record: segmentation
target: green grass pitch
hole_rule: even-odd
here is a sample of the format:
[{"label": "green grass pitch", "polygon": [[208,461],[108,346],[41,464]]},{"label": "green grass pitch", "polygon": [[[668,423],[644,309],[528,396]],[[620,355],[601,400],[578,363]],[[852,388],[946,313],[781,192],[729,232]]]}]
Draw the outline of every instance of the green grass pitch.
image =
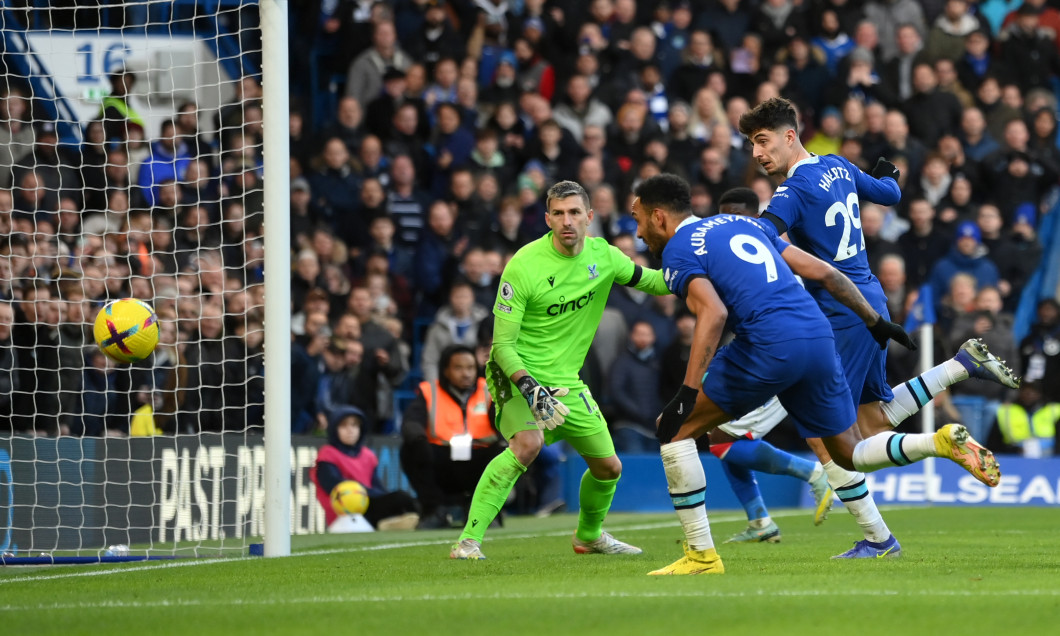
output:
[{"label": "green grass pitch", "polygon": [[[605,527],[618,537],[643,547],[643,556],[574,555],[569,542],[576,519],[570,514],[541,519],[508,517],[505,529],[490,530],[483,548],[489,560],[478,562],[451,561],[446,557],[457,530],[294,537],[292,558],[201,559],[135,564],[0,569],[0,632],[7,634],[339,634],[438,635],[681,634],[915,636],[922,634],[1051,634],[1060,628],[1060,556],[1056,548],[1058,512],[1050,508],[896,508],[883,511],[905,551],[900,559],[847,561],[829,560],[860,537],[852,518],[839,508],[822,527],[813,527],[809,511],[791,510],[775,513],[784,535],[780,544],[719,545],[728,572],[722,576],[650,577],[645,573],[679,558],[681,533],[674,514],[613,514]],[[712,529],[719,542],[744,527],[742,515],[729,511],[712,513]]]}]

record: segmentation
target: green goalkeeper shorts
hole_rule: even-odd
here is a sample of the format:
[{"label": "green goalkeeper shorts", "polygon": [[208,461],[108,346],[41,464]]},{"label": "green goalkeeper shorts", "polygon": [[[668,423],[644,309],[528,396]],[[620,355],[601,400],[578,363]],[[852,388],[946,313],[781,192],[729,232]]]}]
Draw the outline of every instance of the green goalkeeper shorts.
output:
[{"label": "green goalkeeper shorts", "polygon": [[[570,409],[563,424],[552,430],[543,430],[545,444],[550,444],[565,439],[581,456],[604,458],[615,454],[613,442],[607,429],[607,424],[588,388],[582,384],[571,389],[570,393],[558,399]],[[506,439],[511,439],[518,431],[539,429],[526,401],[506,377],[503,381],[502,391],[498,392],[492,382],[488,382],[491,394],[497,407],[497,428]]]}]

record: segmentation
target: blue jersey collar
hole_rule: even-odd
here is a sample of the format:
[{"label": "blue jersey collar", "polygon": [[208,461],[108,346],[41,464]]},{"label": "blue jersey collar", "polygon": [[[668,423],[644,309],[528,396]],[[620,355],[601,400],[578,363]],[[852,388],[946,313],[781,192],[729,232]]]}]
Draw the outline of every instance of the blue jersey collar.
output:
[{"label": "blue jersey collar", "polygon": [[687,217],[679,224],[675,230],[675,234],[679,230],[685,226],[696,222],[702,220],[702,219],[692,214]]},{"label": "blue jersey collar", "polygon": [[811,156],[798,162],[788,171],[786,176],[789,178],[793,176],[796,170],[802,165],[818,163],[820,157],[811,153]]}]

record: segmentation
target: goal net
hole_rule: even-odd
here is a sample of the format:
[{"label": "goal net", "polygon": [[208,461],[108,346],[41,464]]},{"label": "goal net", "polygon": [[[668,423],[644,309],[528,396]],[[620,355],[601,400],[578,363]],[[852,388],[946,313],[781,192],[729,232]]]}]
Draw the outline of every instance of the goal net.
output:
[{"label": "goal net", "polygon": [[[1,8],[4,68],[0,91],[0,552],[7,557],[52,557],[114,554],[149,555],[239,555],[264,531],[264,296],[262,52],[257,3],[223,0],[200,2],[153,0],[149,2],[101,2],[90,8]],[[92,321],[107,302],[128,296],[152,304],[159,321],[160,341],[150,358],[135,364],[115,363],[100,352],[93,338]],[[294,528],[311,533],[324,524],[303,471],[316,455],[309,446],[293,448]]]}]

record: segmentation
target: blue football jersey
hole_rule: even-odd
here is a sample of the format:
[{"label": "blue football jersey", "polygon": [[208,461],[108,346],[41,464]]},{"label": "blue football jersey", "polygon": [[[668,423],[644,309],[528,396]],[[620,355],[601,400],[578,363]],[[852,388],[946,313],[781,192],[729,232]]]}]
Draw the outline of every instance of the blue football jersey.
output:
[{"label": "blue football jersey", "polygon": [[707,276],[729,312],[729,326],[737,337],[756,344],[771,344],[794,338],[818,338],[824,335],[831,336],[832,329],[814,300],[801,285],[780,254],[790,245],[780,238],[772,224],[755,218],[732,215],[719,215],[703,219],[691,217],[682,224],[663,250],[662,261],[664,279],[671,292],[684,298],[690,281],[697,276]]},{"label": "blue football jersey", "polygon": [[[801,161],[789,172],[787,180],[777,188],[766,210],[783,221],[788,226],[788,236],[793,244],[831,264],[847,276],[881,315],[886,315],[886,297],[878,281],[869,268],[861,226],[859,198],[883,205],[895,205],[900,199],[901,193],[897,183],[892,179],[878,180],[863,172],[844,158],[832,155],[820,155]],[[806,281],[806,288],[818,302],[831,323],[837,328],[849,326],[862,322],[855,313],[836,300],[815,281]]]}]

